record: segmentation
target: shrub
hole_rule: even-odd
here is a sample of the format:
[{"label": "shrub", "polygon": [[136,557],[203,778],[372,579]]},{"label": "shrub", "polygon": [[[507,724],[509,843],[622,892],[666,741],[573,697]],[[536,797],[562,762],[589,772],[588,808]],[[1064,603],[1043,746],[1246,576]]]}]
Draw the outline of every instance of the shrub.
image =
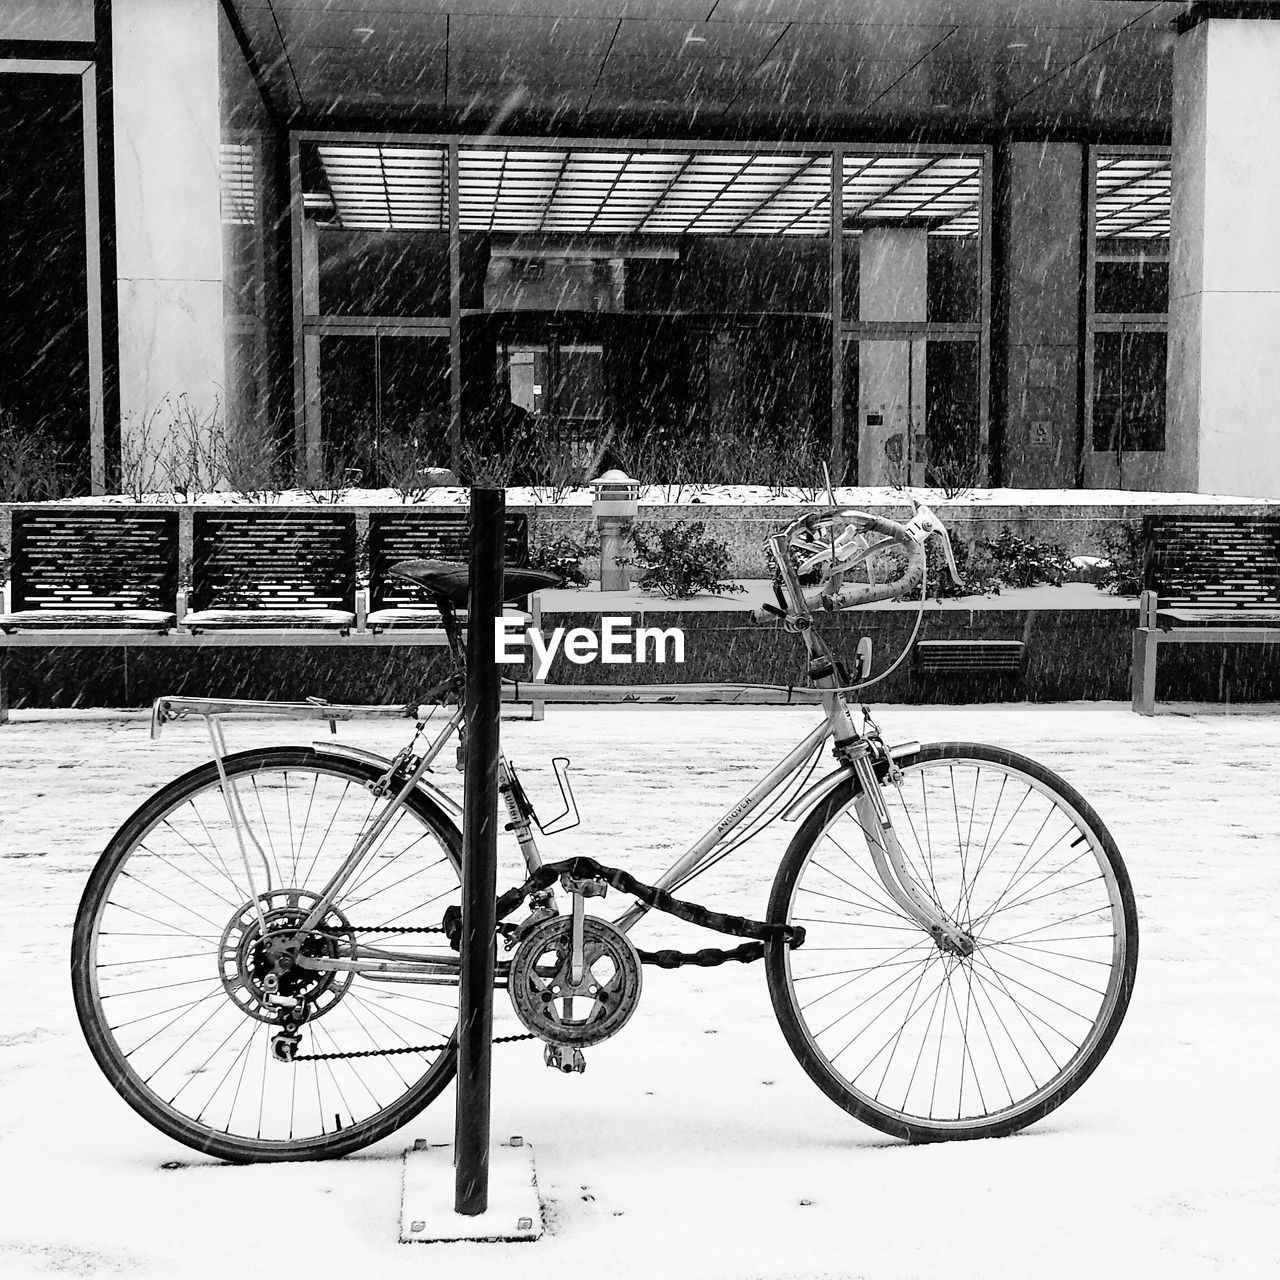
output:
[{"label": "shrub", "polygon": [[529,567],[559,574],[565,586],[585,586],[590,580],[581,562],[600,552],[599,542],[589,535],[565,534],[531,551]]},{"label": "shrub", "polygon": [[38,432],[20,427],[12,413],[0,408],[0,501],[11,502],[44,501],[65,496],[68,476],[64,451]]},{"label": "shrub", "polygon": [[611,450],[620,467],[643,484],[659,486],[670,503],[697,497],[700,492],[717,485],[757,485],[767,487],[774,496],[782,496],[789,487],[799,489],[801,502],[818,502],[825,491],[822,467],[827,458],[826,449],[812,433],[802,428],[788,433],[768,426],[742,427],[702,424],[682,431],[658,430],[618,442]]},{"label": "shrub", "polygon": [[723,581],[729,567],[729,552],[725,542],[705,536],[705,525],[703,521],[688,522],[681,520],[647,535],[639,525],[632,527],[630,537],[637,554],[629,563],[637,564],[644,570],[638,584],[645,590],[659,591],[668,598],[684,599],[703,593],[718,595],[744,590],[740,585]]},{"label": "shrub", "polygon": [[982,539],[977,542],[975,550],[990,558],[990,574],[999,584],[1013,588],[1029,587],[1043,583],[1059,586],[1072,570],[1073,566],[1060,545],[1043,543],[1033,537],[1025,539],[1015,534],[1005,525],[994,540]]},{"label": "shrub", "polygon": [[1099,583],[1100,588],[1114,595],[1135,596],[1141,593],[1143,574],[1143,549],[1141,523],[1134,521],[1112,523],[1104,528],[1100,536],[1102,550],[1109,562]]},{"label": "shrub", "polygon": [[[932,537],[927,545],[926,578],[930,594],[935,598],[956,598],[978,594],[999,594],[1002,588],[1028,587],[1044,583],[1059,586],[1074,567],[1060,546],[1018,537],[1005,526],[994,540],[980,539],[972,543],[955,534],[951,535],[952,548],[961,582],[954,584],[948,570],[940,540]],[[886,581],[901,573],[906,563],[905,552],[895,547],[887,547],[875,557],[877,581]]]}]

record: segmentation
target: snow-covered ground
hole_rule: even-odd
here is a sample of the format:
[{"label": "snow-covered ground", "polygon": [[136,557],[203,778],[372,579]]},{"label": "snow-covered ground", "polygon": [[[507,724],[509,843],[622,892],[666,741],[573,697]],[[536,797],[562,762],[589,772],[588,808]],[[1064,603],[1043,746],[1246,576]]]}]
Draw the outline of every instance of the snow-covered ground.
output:
[{"label": "snow-covered ground", "polygon": [[[0,1277],[79,1275],[210,1278],[285,1272],[306,1277],[583,1276],[713,1280],[957,1277],[1023,1279],[1274,1277],[1280,1253],[1280,960],[1275,938],[1280,892],[1280,717],[1272,713],[1139,719],[1120,704],[882,709],[887,738],[980,739],[1015,746],[1063,773],[1093,802],[1116,836],[1133,876],[1143,927],[1136,995],[1116,1045],[1083,1090],[1034,1128],[1006,1140],[911,1148],[861,1126],[822,1097],[791,1057],[770,1011],[762,966],[647,973],[640,1011],[617,1038],[588,1051],[586,1075],[566,1078],[543,1068],[537,1045],[499,1046],[494,1055],[494,1139],[520,1132],[533,1144],[549,1229],[539,1244],[398,1245],[401,1151],[415,1138],[450,1141],[453,1090],[399,1134],[354,1158],[322,1165],[237,1168],[209,1163],[152,1130],[119,1100],[87,1054],[72,1013],[67,964],[72,917],[89,867],[113,830],[153,787],[206,756],[200,727],[176,725],[155,745],[140,714],[21,712],[0,733],[0,848],[6,961],[0,972]],[[813,722],[814,711],[794,707],[550,707],[544,724],[507,722],[503,739],[536,803],[555,811],[549,757],[571,754],[584,825],[547,843],[553,857],[584,851],[651,878]],[[790,831],[783,823],[690,887],[685,896],[732,910],[763,913],[772,868]],[[304,726],[256,723],[233,727],[232,745],[308,739]],[[375,748],[404,740],[401,723],[367,722],[341,729],[345,739]],[[636,932],[641,947],[713,939],[655,919]],[[514,1015],[499,994],[499,1032],[516,1030]],[[512,850],[502,851],[501,884],[518,876]]]}]

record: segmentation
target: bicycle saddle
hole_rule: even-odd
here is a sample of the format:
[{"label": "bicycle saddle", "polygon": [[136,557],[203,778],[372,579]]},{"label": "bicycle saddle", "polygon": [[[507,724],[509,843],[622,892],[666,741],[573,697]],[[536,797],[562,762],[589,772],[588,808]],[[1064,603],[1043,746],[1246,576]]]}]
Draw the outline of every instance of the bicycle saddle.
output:
[{"label": "bicycle saddle", "polygon": [[[468,604],[469,572],[467,564],[434,560],[407,560],[390,566],[388,573],[421,586],[434,596],[443,599],[456,608],[465,609]],[[511,602],[524,598],[533,591],[560,586],[562,581],[558,575],[545,571],[507,567],[504,572],[502,600]]]}]

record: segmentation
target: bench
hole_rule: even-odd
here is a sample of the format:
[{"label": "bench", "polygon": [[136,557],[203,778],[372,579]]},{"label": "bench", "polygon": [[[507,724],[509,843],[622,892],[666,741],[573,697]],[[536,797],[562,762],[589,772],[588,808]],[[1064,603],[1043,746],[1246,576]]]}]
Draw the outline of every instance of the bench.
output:
[{"label": "bench", "polygon": [[1143,528],[1143,587],[1133,641],[1132,710],[1145,716],[1157,713],[1155,691],[1159,646],[1168,644],[1217,643],[1280,643],[1280,518],[1261,516],[1195,516],[1165,515],[1145,517]]},{"label": "bench", "polygon": [[[0,511],[0,548],[9,545],[8,604],[0,615],[0,724],[8,719],[8,649],[62,647],[443,646],[448,642],[438,613],[426,603],[420,589],[391,575],[391,566],[403,559],[466,559],[469,537],[467,509],[440,512],[338,508],[261,507],[152,509],[116,505],[13,508]],[[528,521],[523,515],[508,517],[506,552],[513,567],[528,563]],[[532,599],[532,625],[541,625],[537,596]],[[533,701],[534,719],[542,719],[543,703]]]}]

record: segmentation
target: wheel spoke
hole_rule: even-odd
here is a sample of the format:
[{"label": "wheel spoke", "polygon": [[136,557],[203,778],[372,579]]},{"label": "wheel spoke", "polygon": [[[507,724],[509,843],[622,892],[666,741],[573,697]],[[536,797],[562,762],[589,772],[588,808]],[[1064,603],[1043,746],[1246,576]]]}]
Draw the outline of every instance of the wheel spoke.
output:
[{"label": "wheel spoke", "polygon": [[[373,982],[347,970],[295,965],[291,945],[311,959],[351,958],[361,943],[396,940],[384,959],[430,953],[422,937],[381,932],[396,926],[437,928],[443,904],[457,900],[460,835],[430,800],[414,795],[393,815],[307,938],[297,932],[354,848],[391,803],[370,794],[378,767],[300,748],[278,748],[226,758],[230,805],[212,765],[192,776],[187,788],[162,805],[152,800],[120,831],[92,876],[81,909],[89,918],[88,934],[79,927],[73,967],[78,1009],[100,1031],[94,1053],[123,1094],[157,1124],[201,1150],[236,1160],[346,1153],[390,1131],[442,1090],[454,1070],[452,1053],[390,1054],[383,1051],[451,1040],[457,1015],[456,990],[436,991],[415,983]],[[300,1021],[299,1061],[279,1061],[271,1049],[286,1017]],[[243,885],[237,825],[260,876],[256,902]]]},{"label": "wheel spoke", "polygon": [[1111,840],[1052,774],[1007,752],[964,744],[926,749],[904,763],[901,783],[882,788],[908,877],[950,924],[934,936],[898,910],[874,867],[875,837],[866,832],[864,806],[849,783],[843,807],[813,816],[787,855],[774,893],[786,904],[784,920],[806,926],[806,942],[768,970],[771,986],[783,983],[783,1030],[809,1073],[856,1116],[891,1133],[922,1138],[985,1136],[1013,1131],[1062,1102],[1093,1068],[1124,1014],[1136,953],[1131,890]]}]

